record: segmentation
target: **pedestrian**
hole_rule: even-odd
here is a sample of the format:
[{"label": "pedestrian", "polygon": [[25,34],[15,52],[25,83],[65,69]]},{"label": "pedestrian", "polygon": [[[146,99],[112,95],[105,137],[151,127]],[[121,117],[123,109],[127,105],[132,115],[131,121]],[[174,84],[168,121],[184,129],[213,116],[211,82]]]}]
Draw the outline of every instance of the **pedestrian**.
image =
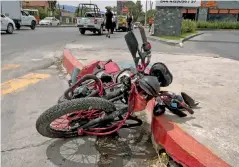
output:
[{"label": "pedestrian", "polygon": [[113,25],[112,21],[113,15],[113,13],[112,13],[110,8],[107,8],[106,15],[105,13],[106,19],[106,25],[105,25],[108,32],[107,31],[106,37],[110,38],[111,30]]},{"label": "pedestrian", "polygon": [[152,16],[149,20],[149,32],[150,32],[152,25],[154,21],[154,18]]},{"label": "pedestrian", "polygon": [[132,25],[133,17],[129,12],[126,19],[127,21],[127,27],[128,31],[131,31]]},{"label": "pedestrian", "polygon": [[112,23],[113,23],[112,26],[111,34],[113,34],[115,27],[116,29],[117,19],[116,14],[113,14]]}]

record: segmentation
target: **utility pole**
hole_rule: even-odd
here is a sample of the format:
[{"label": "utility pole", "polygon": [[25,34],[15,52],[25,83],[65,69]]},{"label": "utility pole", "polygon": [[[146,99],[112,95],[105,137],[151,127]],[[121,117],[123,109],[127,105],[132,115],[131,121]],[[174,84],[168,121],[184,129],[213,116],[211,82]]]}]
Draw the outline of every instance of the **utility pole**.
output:
[{"label": "utility pole", "polygon": [[149,1],[146,0],[146,4],[144,5],[146,5],[145,16],[145,27],[147,24],[147,2]]},{"label": "utility pole", "polygon": [[152,10],[153,2],[151,2],[151,0],[150,1],[150,10]]}]

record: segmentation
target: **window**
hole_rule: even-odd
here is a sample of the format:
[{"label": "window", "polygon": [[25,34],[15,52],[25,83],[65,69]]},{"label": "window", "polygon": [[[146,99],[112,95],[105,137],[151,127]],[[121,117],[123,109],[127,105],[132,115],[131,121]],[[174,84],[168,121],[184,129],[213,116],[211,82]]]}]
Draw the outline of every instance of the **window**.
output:
[{"label": "window", "polygon": [[6,18],[5,17],[2,13],[1,16],[2,18]]},{"label": "window", "polygon": [[86,13],[85,17],[94,17],[94,14],[92,13]]},{"label": "window", "polygon": [[22,15],[24,16],[28,16],[25,12],[21,11]]},{"label": "window", "polygon": [[236,21],[237,19],[237,15],[235,14],[209,14],[208,17],[209,21]]}]

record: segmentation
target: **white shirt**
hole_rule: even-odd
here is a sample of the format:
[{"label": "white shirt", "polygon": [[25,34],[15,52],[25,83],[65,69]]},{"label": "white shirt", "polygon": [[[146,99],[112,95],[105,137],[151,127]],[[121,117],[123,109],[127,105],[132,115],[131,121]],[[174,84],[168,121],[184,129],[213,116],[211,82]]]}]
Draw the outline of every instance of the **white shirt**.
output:
[{"label": "white shirt", "polygon": [[112,22],[116,22],[116,16],[113,16],[112,18]]}]

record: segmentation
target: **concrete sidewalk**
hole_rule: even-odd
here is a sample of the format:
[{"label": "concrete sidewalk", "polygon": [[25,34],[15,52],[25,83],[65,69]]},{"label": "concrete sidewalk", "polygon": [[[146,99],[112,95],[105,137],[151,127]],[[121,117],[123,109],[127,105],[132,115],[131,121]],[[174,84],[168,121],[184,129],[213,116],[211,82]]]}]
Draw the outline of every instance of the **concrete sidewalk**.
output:
[{"label": "concrete sidewalk", "polygon": [[[196,100],[200,101],[200,105],[198,109],[195,109],[195,114],[184,118],[180,118],[167,112],[166,116],[169,120],[173,120],[178,126],[218,156],[232,166],[238,166],[239,158],[239,113],[237,112],[239,109],[239,102],[237,97],[239,90],[239,62],[237,61],[221,58],[216,55],[207,54],[201,55],[178,55],[155,53],[152,50],[152,56],[151,63],[158,62],[162,62],[166,64],[172,73],[174,77],[173,83],[166,89],[178,93],[183,91],[193,96]],[[77,44],[75,43],[66,46],[74,57],[84,65],[95,60],[107,60],[111,58],[123,67],[133,65],[133,61],[130,53],[122,50],[105,49],[103,45],[90,46]],[[189,147],[193,153],[194,151],[194,147],[192,143],[183,143]]]}]

